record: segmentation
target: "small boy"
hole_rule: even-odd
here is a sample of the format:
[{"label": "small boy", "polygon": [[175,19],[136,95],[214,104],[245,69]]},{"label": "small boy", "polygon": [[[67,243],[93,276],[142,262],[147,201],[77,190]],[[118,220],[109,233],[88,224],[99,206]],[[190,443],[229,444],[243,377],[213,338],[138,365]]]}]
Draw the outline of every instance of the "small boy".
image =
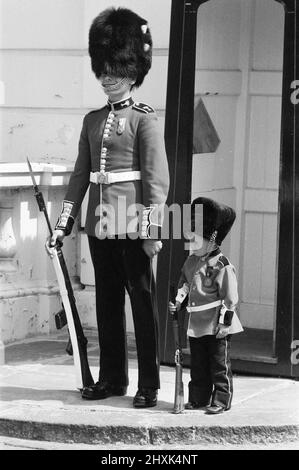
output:
[{"label": "small boy", "polygon": [[231,335],[243,331],[241,324],[235,312],[238,301],[237,281],[234,267],[222,253],[219,247],[233,225],[236,216],[234,210],[229,207],[204,197],[199,197],[192,202],[191,209],[191,230],[184,232],[185,239],[189,239],[191,252],[184,264],[178,286],[175,307],[172,303],[172,310],[180,310],[183,303],[187,305],[187,310],[190,314],[187,332],[189,338],[191,357],[191,379],[189,383],[189,400],[185,407],[190,410],[206,407],[206,412],[210,414],[217,414],[229,410],[231,406],[233,390],[232,374],[230,359],[230,345]]}]

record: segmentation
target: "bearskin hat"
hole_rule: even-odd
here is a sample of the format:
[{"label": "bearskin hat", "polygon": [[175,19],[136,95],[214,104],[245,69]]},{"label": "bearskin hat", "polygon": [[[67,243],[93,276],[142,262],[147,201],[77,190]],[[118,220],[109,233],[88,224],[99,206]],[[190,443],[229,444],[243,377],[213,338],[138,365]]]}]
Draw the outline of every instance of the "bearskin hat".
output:
[{"label": "bearskin hat", "polygon": [[127,77],[135,80],[134,87],[139,87],[142,83],[151,66],[152,56],[152,40],[150,31],[147,24],[147,21],[129,9],[121,8],[116,9],[112,7],[105,10],[98,15],[92,23],[89,33],[89,51],[92,69],[98,79],[103,74],[110,74],[117,77]]},{"label": "bearskin hat", "polygon": [[[219,247],[230,230],[236,218],[236,214],[234,210],[228,206],[219,203],[211,199],[203,197],[198,197],[191,203],[191,230],[194,231],[196,226],[195,221],[196,215],[200,216],[201,215],[203,222],[202,226],[203,230],[202,234],[205,239],[210,240],[215,231],[217,231],[215,239],[216,243]],[[202,204],[202,212],[195,206],[198,206]]]}]

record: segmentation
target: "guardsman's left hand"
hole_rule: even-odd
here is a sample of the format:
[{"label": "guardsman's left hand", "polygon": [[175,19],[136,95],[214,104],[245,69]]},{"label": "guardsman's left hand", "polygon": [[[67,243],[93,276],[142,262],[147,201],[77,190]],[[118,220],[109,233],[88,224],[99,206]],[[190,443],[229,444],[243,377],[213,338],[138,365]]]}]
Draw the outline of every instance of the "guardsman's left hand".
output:
[{"label": "guardsman's left hand", "polygon": [[149,239],[145,239],[143,242],[143,249],[147,256],[151,258],[158,254],[162,248],[162,242],[160,241]]}]

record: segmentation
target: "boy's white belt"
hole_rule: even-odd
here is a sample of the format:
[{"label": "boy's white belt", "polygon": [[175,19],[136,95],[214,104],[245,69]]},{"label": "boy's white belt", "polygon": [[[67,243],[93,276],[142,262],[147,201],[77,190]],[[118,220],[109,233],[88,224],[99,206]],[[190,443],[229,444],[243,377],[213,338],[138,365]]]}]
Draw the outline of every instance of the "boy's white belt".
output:
[{"label": "boy's white belt", "polygon": [[141,179],[141,175],[140,171],[127,171],[123,172],[91,172],[90,175],[90,182],[97,184],[110,184],[114,183],[132,181],[139,180]]},{"label": "boy's white belt", "polygon": [[218,306],[222,305],[222,301],[220,300],[216,300],[218,301],[210,302],[210,303],[198,306],[189,306],[188,305],[187,310],[189,313],[202,311],[217,307]]}]

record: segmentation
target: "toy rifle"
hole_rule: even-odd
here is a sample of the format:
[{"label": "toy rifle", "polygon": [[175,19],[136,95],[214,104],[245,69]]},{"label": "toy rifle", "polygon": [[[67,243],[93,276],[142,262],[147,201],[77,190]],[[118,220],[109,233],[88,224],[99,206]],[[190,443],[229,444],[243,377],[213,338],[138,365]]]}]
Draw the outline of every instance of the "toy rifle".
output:
[{"label": "toy rifle", "polygon": [[177,309],[175,307],[175,296],[176,290],[172,284],[170,287],[170,302],[169,310],[172,320],[173,331],[175,347],[175,393],[173,413],[177,414],[184,412],[184,387],[182,375],[183,373],[183,357],[181,345],[180,330],[179,328],[178,313]]},{"label": "toy rifle", "polygon": [[[62,243],[58,242],[53,248],[53,263],[59,287],[63,308],[59,313],[59,319],[55,318],[56,322],[56,326],[62,327],[66,320],[69,332],[71,345],[69,344],[66,351],[73,356],[76,374],[76,385],[81,390],[85,387],[93,385],[94,383],[89,367],[87,353],[87,340],[84,335],[78,312],[76,306],[75,299],[69,275],[62,251]],[[27,157],[28,165],[33,184],[36,200],[40,211],[44,213],[51,238],[53,233],[43,196],[37,185],[31,165]]]}]

